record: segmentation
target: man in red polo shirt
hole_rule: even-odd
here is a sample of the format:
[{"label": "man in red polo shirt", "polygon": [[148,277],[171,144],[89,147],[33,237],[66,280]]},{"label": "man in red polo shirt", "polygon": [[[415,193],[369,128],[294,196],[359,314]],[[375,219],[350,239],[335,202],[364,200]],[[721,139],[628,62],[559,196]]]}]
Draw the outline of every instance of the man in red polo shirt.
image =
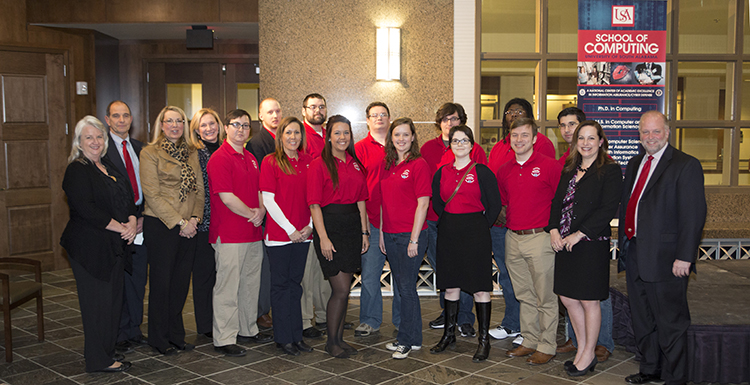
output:
[{"label": "man in red polo shirt", "polygon": [[266,212],[262,202],[259,187],[259,168],[256,159],[243,147],[251,130],[249,114],[243,110],[234,110],[227,113],[225,130],[228,138],[212,156],[207,166],[212,212],[212,219],[209,229],[209,241],[215,249],[216,269],[216,281],[213,293],[213,336],[215,350],[229,356],[245,356],[245,349],[236,345],[237,341],[262,343],[270,341],[272,337],[258,333],[257,318],[261,268],[263,258],[261,225]]},{"label": "man in red polo shirt", "polygon": [[545,364],[555,356],[558,315],[558,301],[553,289],[555,253],[550,244],[550,234],[543,229],[549,221],[551,203],[558,185],[562,168],[556,160],[534,151],[533,146],[537,139],[537,125],[532,118],[519,118],[512,123],[509,136],[512,148],[515,153],[515,160],[504,163],[496,173],[502,202],[506,209],[506,225],[509,230],[506,234],[506,246],[505,261],[516,297],[520,303],[520,328],[524,339],[522,345],[505,353],[510,357],[529,356],[527,363],[533,365]]},{"label": "man in red polo shirt", "polygon": [[[326,328],[326,314],[327,304],[331,294],[330,286],[324,277],[314,248],[310,247],[307,258],[305,270],[302,282],[303,293],[301,301],[303,328],[303,338],[321,338]],[[302,112],[307,145],[304,151],[315,159],[320,156],[325,145],[325,131],[324,124],[327,118],[326,100],[321,94],[313,93],[304,97]],[[314,327],[316,323],[318,328]]]}]

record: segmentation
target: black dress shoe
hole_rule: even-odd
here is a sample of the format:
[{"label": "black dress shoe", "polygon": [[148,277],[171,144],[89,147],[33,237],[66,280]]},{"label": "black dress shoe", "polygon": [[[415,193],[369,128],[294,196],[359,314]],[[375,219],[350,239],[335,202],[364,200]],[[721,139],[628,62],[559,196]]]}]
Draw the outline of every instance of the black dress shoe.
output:
[{"label": "black dress shoe", "polygon": [[302,335],[306,338],[320,338],[324,335],[323,334],[320,330],[315,327],[310,327],[308,328],[303,330]]},{"label": "black dress shoe", "polygon": [[205,332],[207,333],[202,333],[204,336],[210,339],[213,339],[213,335],[212,332]]},{"label": "black dress shoe", "polygon": [[260,333],[259,333],[254,336],[245,336],[237,335],[237,341],[238,343],[242,342],[242,343],[246,342],[265,343],[269,342],[273,340],[272,336]]},{"label": "black dress shoe", "polygon": [[195,347],[195,345],[190,343],[184,342],[182,344],[178,344],[171,342],[169,343],[174,346],[177,349],[183,351],[190,351],[194,349]]},{"label": "black dress shoe", "polygon": [[313,351],[314,349],[303,341],[298,341],[300,342],[295,342],[294,344],[298,350],[304,352],[308,353]]},{"label": "black dress shoe", "polygon": [[112,373],[123,372],[128,370],[132,365],[130,362],[126,361],[122,361],[120,366],[116,367],[109,367],[95,371],[97,372]]},{"label": "black dress shoe", "polygon": [[343,328],[346,330],[352,329],[353,327],[353,323],[351,322],[347,322],[345,321],[343,325]]},{"label": "black dress shoe", "polygon": [[177,349],[172,346],[170,346],[166,348],[160,348],[154,347],[154,349],[164,356],[170,356],[175,355],[179,353]]},{"label": "black dress shoe", "polygon": [[564,362],[563,366],[566,371],[570,369],[569,368],[573,366],[573,361],[569,360]]},{"label": "black dress shoe", "polygon": [[143,345],[148,345],[148,341],[147,338],[142,335],[139,336],[134,338],[129,339],[130,342],[136,345],[145,346]]},{"label": "black dress shoe", "polygon": [[124,355],[119,353],[115,353],[113,357],[112,357],[114,360],[119,362],[124,361],[125,357]]},{"label": "black dress shoe", "polygon": [[116,352],[124,354],[132,353],[135,349],[135,348],[131,342],[127,340],[125,340],[118,342],[115,346],[115,348]]},{"label": "black dress shoe", "polygon": [[284,353],[290,355],[295,356],[299,356],[300,352],[295,344],[291,343],[284,344],[276,343],[277,348],[281,349]]},{"label": "black dress shoe", "polygon": [[651,382],[662,382],[660,375],[654,374],[647,374],[639,372],[639,373],[628,376],[625,379],[626,382],[632,384],[645,384]]},{"label": "black dress shoe", "polygon": [[234,357],[241,357],[246,355],[246,350],[238,345],[232,344],[231,345],[219,346],[214,346],[214,350],[223,354],[227,356]]}]

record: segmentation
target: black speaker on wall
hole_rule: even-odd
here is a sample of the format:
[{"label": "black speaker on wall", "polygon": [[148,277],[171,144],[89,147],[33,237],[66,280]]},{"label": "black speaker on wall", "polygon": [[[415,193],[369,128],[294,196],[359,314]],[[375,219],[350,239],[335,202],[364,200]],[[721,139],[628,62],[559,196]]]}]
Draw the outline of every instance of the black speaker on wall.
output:
[{"label": "black speaker on wall", "polygon": [[192,29],[186,30],[186,49],[213,49],[214,34],[214,30],[207,29],[207,26],[193,26]]}]

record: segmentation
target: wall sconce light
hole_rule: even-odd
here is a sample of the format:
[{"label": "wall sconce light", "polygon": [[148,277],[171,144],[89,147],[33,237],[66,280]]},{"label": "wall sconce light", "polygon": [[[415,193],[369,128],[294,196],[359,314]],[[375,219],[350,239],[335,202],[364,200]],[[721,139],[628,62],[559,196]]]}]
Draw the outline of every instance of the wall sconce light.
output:
[{"label": "wall sconce light", "polygon": [[377,41],[376,80],[400,80],[400,28],[377,28],[376,43]]}]

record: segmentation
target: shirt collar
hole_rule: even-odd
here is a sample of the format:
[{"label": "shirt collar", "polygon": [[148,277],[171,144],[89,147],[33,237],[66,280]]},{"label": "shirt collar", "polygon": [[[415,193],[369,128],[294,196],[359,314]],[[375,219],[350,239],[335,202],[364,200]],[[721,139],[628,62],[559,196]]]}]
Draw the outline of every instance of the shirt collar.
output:
[{"label": "shirt collar", "polygon": [[110,131],[109,132],[110,136],[113,140],[116,143],[121,146],[123,140],[127,141],[129,144],[129,139],[130,139],[129,135],[125,138],[124,139]]}]

